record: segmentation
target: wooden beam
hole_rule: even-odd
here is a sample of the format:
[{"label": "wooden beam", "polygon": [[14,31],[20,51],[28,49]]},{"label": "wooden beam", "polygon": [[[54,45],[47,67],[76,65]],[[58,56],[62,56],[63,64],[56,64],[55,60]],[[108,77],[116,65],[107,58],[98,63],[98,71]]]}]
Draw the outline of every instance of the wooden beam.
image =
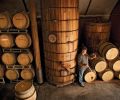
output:
[{"label": "wooden beam", "polygon": [[30,13],[31,25],[31,29],[32,33],[33,43],[34,55],[36,67],[36,74],[38,83],[41,83],[39,84],[43,83],[43,79],[42,70],[41,64],[40,51],[40,47],[38,35],[37,19],[36,15],[36,11],[35,0],[29,0]]}]

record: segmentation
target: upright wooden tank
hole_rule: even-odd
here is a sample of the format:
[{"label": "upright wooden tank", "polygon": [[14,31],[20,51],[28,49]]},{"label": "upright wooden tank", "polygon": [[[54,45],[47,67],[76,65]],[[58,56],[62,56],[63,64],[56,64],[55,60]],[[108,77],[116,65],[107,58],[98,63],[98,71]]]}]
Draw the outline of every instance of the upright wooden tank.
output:
[{"label": "upright wooden tank", "polygon": [[73,82],[74,82],[75,76],[75,70],[76,62],[75,60],[77,52],[78,40],[79,21],[79,17],[78,0],[42,0],[41,4],[42,8],[42,25],[43,37],[44,47],[45,61],[46,75],[47,81],[53,84],[58,86],[62,86],[67,85]]}]

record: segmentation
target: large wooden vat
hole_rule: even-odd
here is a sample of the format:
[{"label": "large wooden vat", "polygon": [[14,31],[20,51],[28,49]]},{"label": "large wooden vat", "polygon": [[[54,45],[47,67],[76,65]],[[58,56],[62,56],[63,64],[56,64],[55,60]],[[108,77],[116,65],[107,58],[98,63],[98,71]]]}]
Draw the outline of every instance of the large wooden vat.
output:
[{"label": "large wooden vat", "polygon": [[16,99],[14,100],[36,100],[37,96],[35,88],[33,85],[34,84],[30,81],[22,81],[18,83],[17,83],[15,87],[15,93]]},{"label": "large wooden vat", "polygon": [[112,70],[108,69],[104,70],[103,72],[99,73],[98,74],[100,78],[104,81],[109,81],[113,79],[114,78],[114,74]]},{"label": "large wooden vat", "polygon": [[13,17],[12,22],[13,20],[13,24],[16,28],[20,29],[24,29],[28,28],[30,23],[28,15],[26,12],[18,12],[20,13],[16,13]]},{"label": "large wooden vat", "polygon": [[2,12],[4,13],[0,13],[0,29],[7,29],[11,27],[11,19],[8,13],[6,12]]},{"label": "large wooden vat", "polygon": [[17,47],[22,48],[27,48],[31,46],[31,38],[29,34],[25,33],[17,35],[16,40],[15,38],[15,42],[17,46]]},{"label": "large wooden vat", "polygon": [[104,71],[107,67],[107,63],[104,58],[100,57],[98,57],[90,61],[90,64],[93,69],[95,69],[96,72],[100,72]]},{"label": "large wooden vat", "polygon": [[78,4],[78,0],[55,0],[43,0],[41,1],[42,5],[42,24],[43,36],[44,46],[45,58],[46,76],[47,80],[51,83],[55,85],[65,85],[69,84],[73,82],[75,77],[75,67],[76,63],[75,60],[77,52],[78,42],[78,38],[79,20],[79,13]]},{"label": "large wooden vat", "polygon": [[28,64],[32,63],[33,59],[33,56],[31,52],[26,52],[28,53],[24,52],[26,53],[22,52],[24,53],[20,53],[17,58],[18,63],[25,66],[30,65]]},{"label": "large wooden vat", "polygon": [[85,43],[88,48],[89,48],[90,52],[96,52],[98,49],[98,45],[100,42],[107,41],[109,40],[110,28],[110,24],[108,23],[99,23],[95,22],[97,23],[88,23],[86,24],[85,33]]},{"label": "large wooden vat", "polygon": [[13,53],[4,53],[2,56],[2,62],[7,65],[14,65],[16,62],[16,55]]},{"label": "large wooden vat", "polygon": [[99,52],[102,57],[106,57],[104,58],[110,61],[116,59],[119,55],[119,51],[115,45],[111,43],[107,42],[104,42],[100,44],[99,47]]},{"label": "large wooden vat", "polygon": [[110,61],[109,64],[109,68],[110,68],[115,71],[118,72],[120,71],[120,58],[117,59],[113,61]]},{"label": "large wooden vat", "polygon": [[14,39],[12,35],[8,34],[1,34],[0,37],[0,46],[4,48],[10,48],[14,46]]}]

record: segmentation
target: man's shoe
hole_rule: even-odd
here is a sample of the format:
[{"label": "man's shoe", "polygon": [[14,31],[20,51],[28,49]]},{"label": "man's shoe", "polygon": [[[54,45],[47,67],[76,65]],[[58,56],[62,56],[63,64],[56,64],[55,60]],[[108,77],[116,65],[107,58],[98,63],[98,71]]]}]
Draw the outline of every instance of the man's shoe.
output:
[{"label": "man's shoe", "polygon": [[81,86],[84,87],[85,86],[84,83],[81,83]]}]

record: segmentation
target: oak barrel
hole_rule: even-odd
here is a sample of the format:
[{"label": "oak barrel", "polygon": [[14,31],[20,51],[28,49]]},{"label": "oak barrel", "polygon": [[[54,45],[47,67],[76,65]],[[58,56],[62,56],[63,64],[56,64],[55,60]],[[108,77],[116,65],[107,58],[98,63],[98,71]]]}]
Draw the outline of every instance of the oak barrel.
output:
[{"label": "oak barrel", "polygon": [[117,47],[113,44],[108,42],[104,42],[100,44],[99,47],[99,52],[102,57],[104,57],[109,61],[116,59],[119,55],[119,51]]},{"label": "oak barrel", "polygon": [[114,72],[115,77],[119,79],[120,79],[120,71],[118,72]]},{"label": "oak barrel", "polygon": [[96,78],[96,72],[95,71],[90,69],[91,68],[87,68],[84,73],[84,80],[89,83],[93,82]]},{"label": "oak barrel", "polygon": [[48,82],[53,84],[56,85],[67,85],[73,82],[74,82],[75,74],[76,64],[75,60],[77,52],[78,44],[79,17],[78,0],[65,0],[67,1],[61,0],[43,0],[41,1],[42,5],[41,7],[42,9],[41,13],[42,15],[42,23],[43,39],[44,45],[45,61],[46,77]]},{"label": "oak barrel", "polygon": [[5,71],[4,73],[5,69],[4,68],[1,64],[0,66],[0,78],[3,78],[4,76]]},{"label": "oak barrel", "polygon": [[8,13],[6,12],[2,12],[4,13],[0,13],[0,29],[6,29],[10,28],[12,24],[11,23],[11,19]]},{"label": "oak barrel", "polygon": [[31,52],[22,52],[24,53],[20,53],[17,58],[18,63],[25,66],[30,64],[30,62],[31,64],[33,60],[33,56]]},{"label": "oak barrel", "polygon": [[114,78],[114,74],[112,70],[108,69],[106,69],[106,70],[100,73],[98,73],[99,77],[104,81],[109,81],[113,79]]},{"label": "oak barrel", "polygon": [[22,79],[27,80],[33,80],[33,79],[35,75],[35,73],[33,69],[24,69],[21,71],[21,75]]},{"label": "oak barrel", "polygon": [[98,57],[90,61],[90,64],[93,69],[95,69],[96,72],[100,72],[104,71],[107,67],[107,63],[104,58],[100,57]]},{"label": "oak barrel", "polygon": [[12,48],[14,45],[14,39],[12,35],[8,34],[1,34],[0,37],[0,46],[4,48]]},{"label": "oak barrel", "polygon": [[117,59],[113,61],[110,61],[109,64],[109,68],[110,68],[115,71],[118,72],[120,71],[120,58]]},{"label": "oak barrel", "polygon": [[16,55],[13,53],[3,53],[2,58],[2,62],[7,65],[14,65],[16,62]]},{"label": "oak barrel", "polygon": [[16,42],[17,47],[22,48],[27,48],[31,46],[32,41],[30,35],[26,33],[24,33],[17,35],[17,36],[15,40],[15,44]]},{"label": "oak barrel", "polygon": [[9,69],[7,70],[6,70],[5,74],[6,78],[13,81],[14,80],[18,79],[19,78],[19,74],[18,70],[13,69]]},{"label": "oak barrel", "polygon": [[25,81],[22,81],[16,84],[15,88],[15,92],[16,100],[36,100],[37,96],[35,88],[33,85],[34,84],[30,81],[23,80]]},{"label": "oak barrel", "polygon": [[13,17],[12,19],[13,23],[14,26],[19,29],[24,29],[28,28],[30,23],[28,14],[25,12],[18,12],[20,13],[16,13]]},{"label": "oak barrel", "polygon": [[109,40],[110,28],[110,23],[101,23],[103,22],[99,23],[91,22],[92,23],[88,23],[86,24],[85,33],[85,43],[87,47],[88,47],[90,51],[95,52],[98,50],[98,44],[103,41],[108,41]]}]

